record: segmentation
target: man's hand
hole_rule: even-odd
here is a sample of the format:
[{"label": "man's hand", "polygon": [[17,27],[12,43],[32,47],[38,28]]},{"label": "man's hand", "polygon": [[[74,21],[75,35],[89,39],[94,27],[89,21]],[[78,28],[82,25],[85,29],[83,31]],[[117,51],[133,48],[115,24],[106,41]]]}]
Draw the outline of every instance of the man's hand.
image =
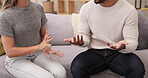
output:
[{"label": "man's hand", "polygon": [[129,44],[125,41],[118,41],[120,42],[113,44],[108,43],[110,42],[105,41],[105,42],[109,47],[114,49],[117,50],[122,50],[126,48],[126,44],[127,45]]},{"label": "man's hand", "polygon": [[68,42],[72,44],[82,46],[84,44],[83,37],[82,35],[78,35],[76,36],[72,37],[74,38],[64,39],[65,42]]}]

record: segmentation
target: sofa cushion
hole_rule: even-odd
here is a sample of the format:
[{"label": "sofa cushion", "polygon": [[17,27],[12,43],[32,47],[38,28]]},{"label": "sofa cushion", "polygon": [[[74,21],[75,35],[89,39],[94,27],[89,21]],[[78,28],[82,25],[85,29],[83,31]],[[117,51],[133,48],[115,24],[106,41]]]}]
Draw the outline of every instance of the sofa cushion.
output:
[{"label": "sofa cushion", "polygon": [[79,16],[81,15],[73,13],[71,19],[72,24],[74,31],[74,35],[77,35],[78,33],[78,29],[79,19],[80,21]]},{"label": "sofa cushion", "polygon": [[48,14],[50,13],[46,14],[46,16],[48,20],[47,24],[46,25],[47,30],[50,36],[51,35],[53,38],[51,42],[51,44],[56,45],[70,44],[67,42],[62,41],[66,38],[70,38],[74,36],[73,29],[71,22],[71,15],[62,15]]},{"label": "sofa cushion", "polygon": [[[71,73],[70,68],[71,63],[76,56],[80,53],[86,51],[87,50],[86,46],[84,49],[84,47],[74,46],[66,45],[68,46],[52,46],[52,49],[55,50],[61,50],[59,51],[64,52],[64,56],[61,58],[54,55],[53,57],[63,65],[67,71],[67,78],[73,78]],[[110,71],[111,70],[107,70],[105,71],[100,73],[92,76],[91,78],[125,78],[123,77],[122,77],[119,75]]]},{"label": "sofa cushion", "polygon": [[139,43],[137,49],[141,50],[144,49],[148,49],[148,34],[147,36],[148,32],[148,18],[143,14],[142,10],[138,10],[138,14],[139,18],[138,17],[139,21],[138,20],[139,24],[138,22],[139,30],[139,37],[138,41]]}]

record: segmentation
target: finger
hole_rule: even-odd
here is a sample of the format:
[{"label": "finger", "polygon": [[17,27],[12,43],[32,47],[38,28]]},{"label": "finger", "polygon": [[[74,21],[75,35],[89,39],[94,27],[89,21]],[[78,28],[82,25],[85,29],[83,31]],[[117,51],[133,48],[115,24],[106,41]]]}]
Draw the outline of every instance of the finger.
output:
[{"label": "finger", "polygon": [[124,45],[128,45],[129,43],[125,41],[124,40]]},{"label": "finger", "polygon": [[51,57],[47,51],[46,50],[45,54],[49,59]]},{"label": "finger", "polygon": [[116,46],[110,45],[110,48],[116,49]]},{"label": "finger", "polygon": [[77,40],[78,44],[80,41],[80,37],[79,36],[81,35],[77,35]]},{"label": "finger", "polygon": [[83,35],[81,35],[80,41],[83,42]]},{"label": "finger", "polygon": [[117,45],[116,48],[117,50],[121,49],[122,45]]},{"label": "finger", "polygon": [[46,44],[46,47],[51,48],[51,44]]},{"label": "finger", "polygon": [[68,38],[70,39],[64,39],[65,42],[68,42],[72,41],[72,38]]},{"label": "finger", "polygon": [[62,52],[57,52],[56,55],[60,57],[61,57],[65,54]]},{"label": "finger", "polygon": [[76,43],[76,35],[73,39],[72,43]]},{"label": "finger", "polygon": [[109,42],[105,41],[104,42],[110,47],[111,44]]},{"label": "finger", "polygon": [[71,40],[69,39],[64,39],[65,42],[69,42]]},{"label": "finger", "polygon": [[109,48],[116,49],[117,45],[115,44],[109,46],[111,47]]},{"label": "finger", "polygon": [[49,36],[48,35],[47,39],[51,39],[53,37]]},{"label": "finger", "polygon": [[46,43],[48,43],[53,39],[51,38],[49,39],[48,40],[47,38]]},{"label": "finger", "polygon": [[48,36],[49,36],[47,30],[44,37],[44,40],[46,40]]},{"label": "finger", "polygon": [[48,51],[48,53],[52,54],[56,54],[56,53],[61,51],[58,50],[51,50],[53,51]]}]

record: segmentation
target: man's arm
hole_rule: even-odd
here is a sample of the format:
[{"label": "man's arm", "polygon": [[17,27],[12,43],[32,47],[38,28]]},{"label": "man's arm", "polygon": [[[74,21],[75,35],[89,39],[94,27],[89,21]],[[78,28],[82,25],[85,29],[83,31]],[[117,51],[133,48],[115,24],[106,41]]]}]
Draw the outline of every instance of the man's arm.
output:
[{"label": "man's arm", "polygon": [[125,21],[125,23],[123,29],[123,38],[125,39],[118,42],[119,43],[111,44],[106,41],[105,42],[110,48],[118,50],[122,50],[124,52],[131,52],[135,51],[136,47],[137,49],[138,41],[138,17],[137,12],[138,11],[135,10],[131,11],[129,15],[127,17]]},{"label": "man's arm", "polygon": [[83,5],[80,11],[80,19],[78,27],[78,34],[83,36],[84,44],[81,46],[88,46],[90,42],[90,38],[91,34],[90,28],[88,23],[87,12],[86,10],[88,9],[84,6],[86,5]]},{"label": "man's arm", "polygon": [[91,34],[89,26],[87,20],[86,12],[84,11],[88,8],[83,7],[86,5],[83,5],[80,11],[80,19],[78,27],[78,34],[80,35],[77,35],[72,38],[64,39],[64,41],[68,42],[75,45],[84,46],[88,46],[90,42],[90,36]]},{"label": "man's arm", "polygon": [[129,44],[127,46],[126,44],[126,48],[122,51],[128,52],[131,52],[135,51],[136,47],[137,49],[138,41],[138,34],[139,36],[138,27],[138,18],[137,11],[134,9],[128,16],[126,20],[125,21],[125,25],[123,29],[123,33],[124,41],[125,41]]}]

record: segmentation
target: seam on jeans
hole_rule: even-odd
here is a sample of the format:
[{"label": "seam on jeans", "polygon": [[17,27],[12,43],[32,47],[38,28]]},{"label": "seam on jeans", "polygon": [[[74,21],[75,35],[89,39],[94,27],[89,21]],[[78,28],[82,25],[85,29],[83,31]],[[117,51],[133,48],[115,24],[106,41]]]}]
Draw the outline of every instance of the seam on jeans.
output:
[{"label": "seam on jeans", "polygon": [[124,69],[117,65],[112,63],[109,63],[113,65],[114,65],[123,71],[123,75],[125,75],[126,71],[125,73]]},{"label": "seam on jeans", "polygon": [[13,66],[9,66],[7,65],[8,70],[9,69],[12,69],[17,70],[23,72],[28,75],[32,76],[34,78],[39,78],[30,73],[24,71],[16,68]]},{"label": "seam on jeans", "polygon": [[92,72],[90,71],[97,67],[101,66],[103,63],[100,64],[95,66],[90,69],[89,72]]}]

